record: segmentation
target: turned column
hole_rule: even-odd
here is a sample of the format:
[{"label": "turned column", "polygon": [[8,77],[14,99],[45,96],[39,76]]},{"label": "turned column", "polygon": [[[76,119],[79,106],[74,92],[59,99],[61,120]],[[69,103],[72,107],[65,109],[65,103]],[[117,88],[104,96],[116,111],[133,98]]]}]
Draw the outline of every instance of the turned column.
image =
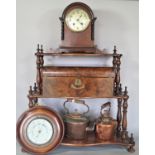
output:
[{"label": "turned column", "polygon": [[[116,51],[117,53],[116,46],[114,46],[114,50],[112,51],[114,51],[113,56],[113,66],[115,74],[116,76],[117,74],[117,55]],[[114,93],[116,96],[116,78],[115,76],[114,87]]]},{"label": "turned column", "polygon": [[124,97],[123,106],[123,113],[122,128],[122,135],[121,135],[123,142],[125,139],[126,141],[128,137],[127,128],[127,113],[128,103],[127,103],[129,96],[128,97],[127,87],[125,87]]},{"label": "turned column", "polygon": [[33,93],[32,86],[30,86],[28,97],[29,101],[29,108],[32,108],[33,106],[33,100],[31,96],[33,95]]},{"label": "turned column", "polygon": [[[44,65],[44,56],[43,49],[43,45],[41,45],[40,54],[40,73],[41,75],[41,71]],[[40,76],[40,93],[42,93],[42,78]]]},{"label": "turned column", "polygon": [[120,137],[121,135],[121,129],[122,115],[121,110],[122,102],[122,98],[119,98],[118,101],[118,105],[117,118],[117,132],[116,133],[117,137]]},{"label": "turned column", "polygon": [[120,69],[121,61],[120,60],[122,55],[121,54],[117,54],[117,70],[115,82],[116,82],[116,94],[119,95],[120,79]]},{"label": "turned column", "polygon": [[36,56],[37,57],[36,61],[37,69],[37,73],[36,80],[38,89],[38,93],[41,94],[41,70],[40,72],[41,62],[40,54],[39,43],[38,46]]},{"label": "turned column", "polygon": [[114,89],[115,95],[119,95],[120,80],[120,69],[121,61],[120,61],[122,54],[117,54],[117,50],[115,45],[114,48],[113,52],[114,50],[113,57],[113,66],[115,73],[115,78]]},{"label": "turned column", "polygon": [[44,59],[43,50],[43,45],[41,45],[40,54],[40,68],[43,67],[44,63]]}]

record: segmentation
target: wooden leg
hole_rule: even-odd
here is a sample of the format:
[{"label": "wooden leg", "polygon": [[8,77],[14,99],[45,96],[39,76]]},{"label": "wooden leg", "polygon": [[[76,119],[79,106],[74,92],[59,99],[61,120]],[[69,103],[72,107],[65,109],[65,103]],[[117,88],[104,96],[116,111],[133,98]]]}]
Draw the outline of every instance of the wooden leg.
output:
[{"label": "wooden leg", "polygon": [[37,106],[38,104],[38,98],[34,98],[34,106]]},{"label": "wooden leg", "polygon": [[23,148],[20,150],[24,153],[28,153],[28,151],[27,151]]},{"label": "wooden leg", "polygon": [[121,110],[122,102],[122,98],[119,98],[118,101],[118,105],[117,118],[117,132],[116,133],[117,137],[120,137],[121,135],[121,127],[122,115]]},{"label": "wooden leg", "polygon": [[122,132],[121,136],[123,141],[126,141],[128,138],[127,125],[127,111],[128,105],[127,101],[129,97],[126,95],[125,99],[124,97],[123,108],[123,114],[122,127]]},{"label": "wooden leg", "polygon": [[135,143],[134,138],[132,133],[131,136],[129,140],[130,145],[127,150],[129,150],[127,151],[131,153],[135,152],[134,145],[135,147]]},{"label": "wooden leg", "polygon": [[133,145],[129,146],[129,148],[127,150],[128,152],[133,153],[135,152],[134,145]]}]

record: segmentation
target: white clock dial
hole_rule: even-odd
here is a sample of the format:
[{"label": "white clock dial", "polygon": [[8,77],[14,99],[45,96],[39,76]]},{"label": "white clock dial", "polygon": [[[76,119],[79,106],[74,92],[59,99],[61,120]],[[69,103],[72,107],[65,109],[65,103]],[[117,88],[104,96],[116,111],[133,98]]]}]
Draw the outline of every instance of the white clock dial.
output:
[{"label": "white clock dial", "polygon": [[53,135],[53,131],[54,133],[53,129],[52,124],[47,120],[43,118],[37,118],[39,119],[35,119],[30,122],[27,128],[27,136],[29,140],[33,143],[37,145],[42,145],[48,143],[51,139]]},{"label": "white clock dial", "polygon": [[68,27],[73,31],[77,32],[84,31],[88,26],[90,22],[90,18],[87,12],[82,9],[78,8],[71,10],[66,16],[65,21]]}]

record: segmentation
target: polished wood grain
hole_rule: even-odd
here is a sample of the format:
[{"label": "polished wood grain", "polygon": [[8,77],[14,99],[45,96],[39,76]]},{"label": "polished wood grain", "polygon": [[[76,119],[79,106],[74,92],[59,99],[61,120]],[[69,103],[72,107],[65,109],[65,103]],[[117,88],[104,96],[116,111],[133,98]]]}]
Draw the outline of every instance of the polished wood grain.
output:
[{"label": "polished wood grain", "polygon": [[101,78],[105,78],[110,77],[108,78],[113,78],[115,77],[115,73],[113,69],[113,67],[67,67],[61,66],[63,67],[48,66],[44,66],[44,68],[42,68],[41,72],[42,78],[43,76],[46,77],[44,76],[51,77],[86,77]]},{"label": "polished wood grain", "polygon": [[[72,98],[79,97],[94,97],[101,98],[107,96],[113,96],[113,84],[114,78],[87,78],[79,77],[81,78],[75,77],[43,77],[43,96],[48,97],[58,97],[56,98],[63,97],[67,98],[70,97],[74,97]],[[76,80],[80,80],[81,82],[81,86],[76,86]]]},{"label": "polished wood grain", "polygon": [[85,139],[81,140],[75,140],[65,137],[64,138],[61,144],[61,145],[68,146],[80,147],[89,146],[105,145],[118,145],[127,146],[127,148],[131,146],[132,144],[131,145],[129,141],[125,142],[127,143],[122,142],[122,140],[118,138],[114,137],[112,137],[114,138],[108,141],[105,141],[98,138],[97,137],[95,133],[93,132],[89,132],[88,131],[87,136]]},{"label": "polished wood grain", "polygon": [[91,39],[91,25],[89,25],[87,29],[85,31],[81,32],[73,32],[68,28],[66,24],[65,24],[64,28],[65,34],[64,40],[62,42],[60,48],[62,45],[62,47],[66,46],[64,47],[94,47],[94,43]]},{"label": "polished wood grain", "polygon": [[[113,87],[115,75],[112,68],[108,67],[102,68],[95,67],[97,68],[81,67],[44,67],[42,71],[43,85],[43,96],[48,97],[66,97],[64,98],[73,97],[95,97],[99,98],[107,96],[111,97],[112,95],[113,97]],[[79,81],[79,85],[75,84]]]}]

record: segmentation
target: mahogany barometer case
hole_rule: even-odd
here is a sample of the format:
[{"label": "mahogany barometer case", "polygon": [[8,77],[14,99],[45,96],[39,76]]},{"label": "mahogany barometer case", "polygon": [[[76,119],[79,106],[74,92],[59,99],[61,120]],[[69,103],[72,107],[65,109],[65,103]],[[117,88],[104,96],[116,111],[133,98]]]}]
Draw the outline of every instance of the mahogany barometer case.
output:
[{"label": "mahogany barometer case", "polygon": [[[29,109],[21,115],[17,123],[17,139],[22,148],[22,151],[31,154],[41,155],[48,154],[60,145],[69,146],[86,146],[109,145],[120,145],[125,147],[128,152],[134,152],[135,141],[132,132],[129,136],[127,129],[128,122],[127,121],[127,112],[129,95],[126,86],[124,90],[121,83],[120,68],[122,54],[117,52],[116,46],[115,45],[112,53],[106,53],[98,48],[94,43],[95,23],[96,18],[93,12],[89,6],[80,2],[75,2],[65,8],[60,18],[61,24],[61,42],[59,48],[55,50],[44,51],[43,46],[38,44],[36,54],[35,52],[36,60],[36,82],[34,82],[34,86],[30,86],[29,91],[27,96],[29,101]],[[101,115],[98,119],[94,118],[94,121],[90,121],[89,118],[80,113],[76,108],[74,114],[70,114],[67,110],[65,116],[64,113],[66,109],[64,105],[64,112],[56,112],[47,105],[45,106],[40,105],[38,99],[42,98],[63,98],[67,102],[81,104],[88,108],[87,113],[89,112],[89,104],[85,103],[85,99],[89,99],[90,103],[92,98],[103,98],[116,100],[117,102],[112,103],[108,102],[101,105]],[[92,67],[77,66],[79,67],[71,66],[52,66],[52,64],[47,66],[44,62],[45,57],[53,57],[57,56],[69,57],[92,57],[104,57],[107,59],[111,58],[113,59],[110,66],[97,66]],[[114,106],[112,105],[117,103],[117,111],[116,118],[112,118],[110,115],[110,107],[108,112],[105,108]],[[77,135],[83,135],[79,138]]]}]

